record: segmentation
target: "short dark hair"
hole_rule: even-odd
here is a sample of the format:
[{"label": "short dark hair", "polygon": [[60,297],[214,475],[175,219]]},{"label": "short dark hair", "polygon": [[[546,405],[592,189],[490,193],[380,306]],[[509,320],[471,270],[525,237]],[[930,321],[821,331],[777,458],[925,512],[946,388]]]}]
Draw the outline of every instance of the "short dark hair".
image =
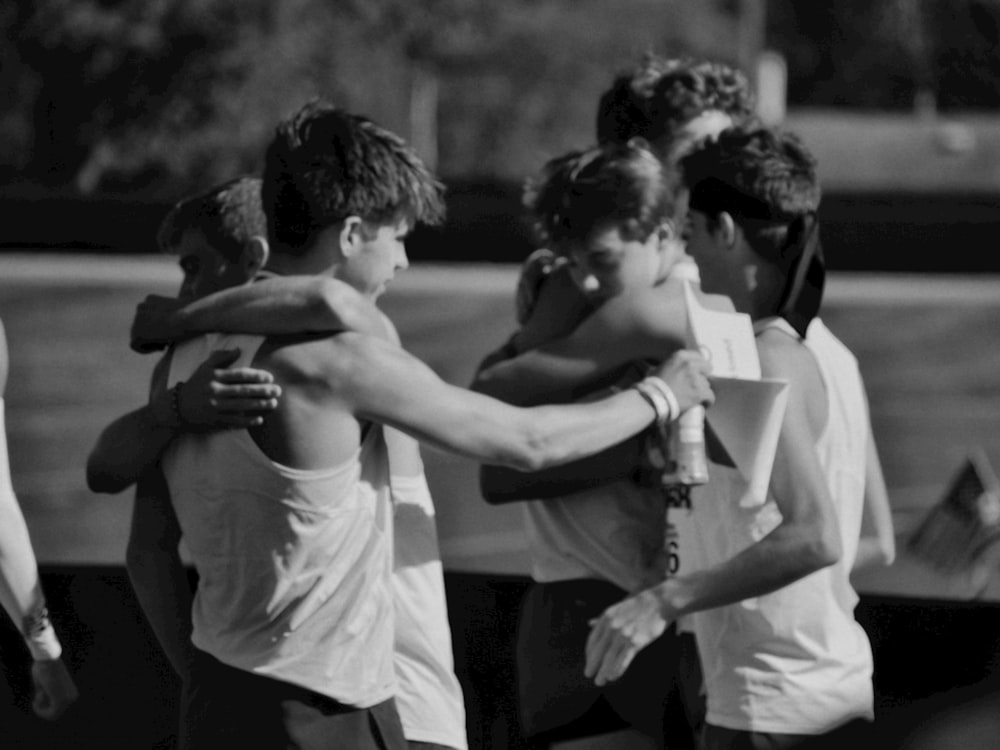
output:
[{"label": "short dark hair", "polygon": [[741,226],[755,252],[772,260],[785,247],[789,225],[796,220],[818,212],[821,196],[816,160],[797,135],[788,131],[764,127],[744,128],[737,127],[724,130],[716,140],[708,142],[682,159],[681,166],[685,181],[690,190],[690,208],[705,213],[711,218],[725,211]]},{"label": "short dark hair", "polygon": [[539,176],[526,184],[524,202],[534,218],[540,241],[558,252],[561,243],[584,239],[597,229],[610,224],[617,225],[626,239],[646,239],[663,221],[674,218],[680,178],[676,171],[663,163],[643,140],[635,139],[623,144],[613,143],[603,144],[584,151],[575,151],[548,161]]},{"label": "short dark hair", "polygon": [[364,117],[346,112],[323,100],[313,99],[280,124],[266,152],[262,193],[264,210],[268,218],[269,237],[276,252],[294,252],[305,249],[316,233],[353,215],[370,224],[383,225],[405,220],[414,225],[418,223],[437,224],[444,217],[443,186],[432,175],[417,155],[401,138]]},{"label": "short dark hair", "polygon": [[162,252],[173,253],[186,231],[200,231],[209,245],[230,262],[238,262],[253,236],[265,237],[267,233],[267,224],[261,205],[261,182],[259,178],[244,176],[217,185],[204,192],[182,200],[175,204],[162,220],[157,233],[157,243]]},{"label": "short dark hair", "polygon": [[599,142],[624,142],[634,137],[645,138],[660,154],[666,154],[684,125],[707,111],[721,111],[730,116],[735,124],[748,121],[753,118],[754,104],[748,81],[741,71],[720,62],[682,58],[665,58],[648,52],[636,67],[617,76],[611,86],[600,98],[597,116],[597,137]]}]

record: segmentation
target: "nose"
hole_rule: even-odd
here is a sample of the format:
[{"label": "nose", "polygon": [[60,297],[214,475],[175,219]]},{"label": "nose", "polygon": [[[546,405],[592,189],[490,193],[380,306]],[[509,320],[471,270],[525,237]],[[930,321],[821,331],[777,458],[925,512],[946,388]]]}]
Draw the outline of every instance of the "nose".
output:
[{"label": "nose", "polygon": [[396,268],[403,271],[409,267],[409,263],[406,249],[404,244],[400,244],[399,251],[397,254],[396,263]]},{"label": "nose", "polygon": [[574,282],[581,291],[588,295],[596,293],[600,288],[601,284],[597,276],[577,263],[573,263],[570,268],[571,276]]}]

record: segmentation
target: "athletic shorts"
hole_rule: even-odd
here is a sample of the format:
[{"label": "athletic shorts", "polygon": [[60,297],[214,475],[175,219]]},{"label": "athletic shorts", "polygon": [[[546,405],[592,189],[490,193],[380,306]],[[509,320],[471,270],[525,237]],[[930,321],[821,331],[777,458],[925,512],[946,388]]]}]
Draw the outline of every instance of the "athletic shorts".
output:
[{"label": "athletic shorts", "polygon": [[351,707],[308,689],[227,666],[207,654],[198,653],[190,677],[182,691],[178,750],[218,750],[222,748],[252,748],[259,750],[405,750],[407,746],[393,699],[365,708]]},{"label": "athletic shorts", "polygon": [[699,750],[844,750],[852,748],[866,748],[879,746],[871,732],[872,722],[864,719],[856,719],[826,734],[810,735],[748,731],[725,728],[707,724],[703,728]]},{"label": "athletic shorts", "polygon": [[653,739],[658,746],[678,750],[693,748],[704,716],[704,701],[701,690],[701,672],[692,635],[678,634],[673,626],[639,653],[622,678],[600,688],[584,675],[586,642],[590,631],[589,621],[628,594],[609,582],[596,579],[577,579],[568,581],[533,584],[525,595],[518,630],[517,661],[519,711],[523,734],[527,739],[558,730],[582,719],[603,700],[626,724]]}]

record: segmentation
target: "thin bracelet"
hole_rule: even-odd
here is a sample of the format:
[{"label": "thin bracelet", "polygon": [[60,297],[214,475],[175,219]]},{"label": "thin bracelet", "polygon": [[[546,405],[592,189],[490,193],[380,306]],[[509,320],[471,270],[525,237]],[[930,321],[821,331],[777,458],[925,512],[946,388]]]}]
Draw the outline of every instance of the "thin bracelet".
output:
[{"label": "thin bracelet", "polygon": [[681,411],[678,399],[668,384],[659,376],[651,375],[646,378],[649,382],[649,384],[658,390],[666,400],[669,406],[670,414],[667,421],[672,421],[680,417]]}]

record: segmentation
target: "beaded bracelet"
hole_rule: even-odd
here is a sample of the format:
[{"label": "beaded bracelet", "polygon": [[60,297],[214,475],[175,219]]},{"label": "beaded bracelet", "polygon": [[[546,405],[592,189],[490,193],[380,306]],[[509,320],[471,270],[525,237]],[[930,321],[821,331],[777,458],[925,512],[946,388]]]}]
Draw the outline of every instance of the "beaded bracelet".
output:
[{"label": "beaded bracelet", "polygon": [[184,383],[183,381],[178,381],[170,390],[170,412],[177,427],[185,424],[181,412],[180,400],[181,396],[180,390]]}]

